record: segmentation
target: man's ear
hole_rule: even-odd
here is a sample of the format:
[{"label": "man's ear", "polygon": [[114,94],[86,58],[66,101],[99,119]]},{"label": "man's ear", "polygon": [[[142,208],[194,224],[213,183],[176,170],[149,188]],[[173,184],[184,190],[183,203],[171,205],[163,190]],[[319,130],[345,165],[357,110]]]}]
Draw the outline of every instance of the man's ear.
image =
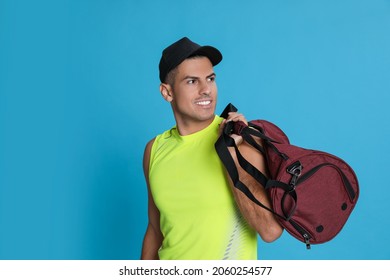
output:
[{"label": "man's ear", "polygon": [[171,86],[169,84],[161,83],[160,86],[160,92],[162,96],[167,102],[171,102],[173,100]]}]

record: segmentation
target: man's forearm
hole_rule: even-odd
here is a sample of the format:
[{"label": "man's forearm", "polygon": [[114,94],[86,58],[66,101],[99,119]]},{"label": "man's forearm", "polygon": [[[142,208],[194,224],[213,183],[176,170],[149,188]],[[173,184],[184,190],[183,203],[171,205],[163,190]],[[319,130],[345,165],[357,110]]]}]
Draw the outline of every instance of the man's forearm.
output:
[{"label": "man's forearm", "polygon": [[[235,199],[241,212],[250,225],[256,230],[264,241],[271,242],[278,238],[281,234],[283,230],[273,214],[269,211],[259,206],[250,200],[246,195],[233,186],[232,180],[229,180],[232,186]],[[258,182],[244,170],[240,166],[234,148],[228,148],[236,164],[239,176],[241,182],[245,184],[257,199],[268,208],[272,208],[269,197],[263,186]],[[243,157],[266,176],[268,174],[265,161],[263,155],[258,151],[245,142],[244,142],[238,147]]]},{"label": "man's forearm", "polygon": [[162,242],[162,237],[158,234],[155,231],[151,225],[149,224],[144,238],[141,255],[141,260],[159,260],[158,251],[161,246]]}]

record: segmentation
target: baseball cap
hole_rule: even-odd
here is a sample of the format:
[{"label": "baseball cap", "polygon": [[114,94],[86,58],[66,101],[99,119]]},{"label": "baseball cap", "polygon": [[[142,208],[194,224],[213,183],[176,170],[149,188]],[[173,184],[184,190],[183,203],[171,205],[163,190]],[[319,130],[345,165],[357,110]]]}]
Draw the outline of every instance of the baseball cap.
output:
[{"label": "baseball cap", "polygon": [[222,60],[222,55],[219,50],[211,46],[201,46],[186,37],[182,38],[169,46],[163,50],[159,65],[159,77],[161,82],[164,82],[166,76],[170,71],[176,67],[186,59],[192,56],[199,55],[208,57],[214,67],[216,65]]}]

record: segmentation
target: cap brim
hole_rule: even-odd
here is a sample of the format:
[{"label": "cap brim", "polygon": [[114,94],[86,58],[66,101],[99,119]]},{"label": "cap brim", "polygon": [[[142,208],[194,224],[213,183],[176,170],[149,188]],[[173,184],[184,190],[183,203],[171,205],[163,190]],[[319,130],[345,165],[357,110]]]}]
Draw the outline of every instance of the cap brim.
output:
[{"label": "cap brim", "polygon": [[217,49],[213,47],[209,46],[202,46],[191,54],[191,56],[198,55],[200,55],[205,56],[209,58],[213,66],[214,66],[221,62],[222,58],[222,56],[221,52]]}]

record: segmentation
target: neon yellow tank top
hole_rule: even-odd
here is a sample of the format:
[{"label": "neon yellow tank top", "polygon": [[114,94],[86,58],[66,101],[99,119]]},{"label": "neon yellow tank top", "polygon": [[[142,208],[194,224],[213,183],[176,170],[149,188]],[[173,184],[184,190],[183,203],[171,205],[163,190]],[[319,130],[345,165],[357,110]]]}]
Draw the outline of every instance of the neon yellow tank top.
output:
[{"label": "neon yellow tank top", "polygon": [[186,259],[199,260],[238,259],[257,259],[257,234],[248,225],[242,217],[236,205],[224,172],[224,168],[215,151],[214,144],[218,136],[218,127],[223,118],[216,116],[211,125],[201,131],[185,136],[180,136],[175,127],[157,136],[151,151],[149,178],[151,190],[155,203],[160,212],[160,226],[164,239],[159,252],[160,259],[169,259],[173,260]]}]

